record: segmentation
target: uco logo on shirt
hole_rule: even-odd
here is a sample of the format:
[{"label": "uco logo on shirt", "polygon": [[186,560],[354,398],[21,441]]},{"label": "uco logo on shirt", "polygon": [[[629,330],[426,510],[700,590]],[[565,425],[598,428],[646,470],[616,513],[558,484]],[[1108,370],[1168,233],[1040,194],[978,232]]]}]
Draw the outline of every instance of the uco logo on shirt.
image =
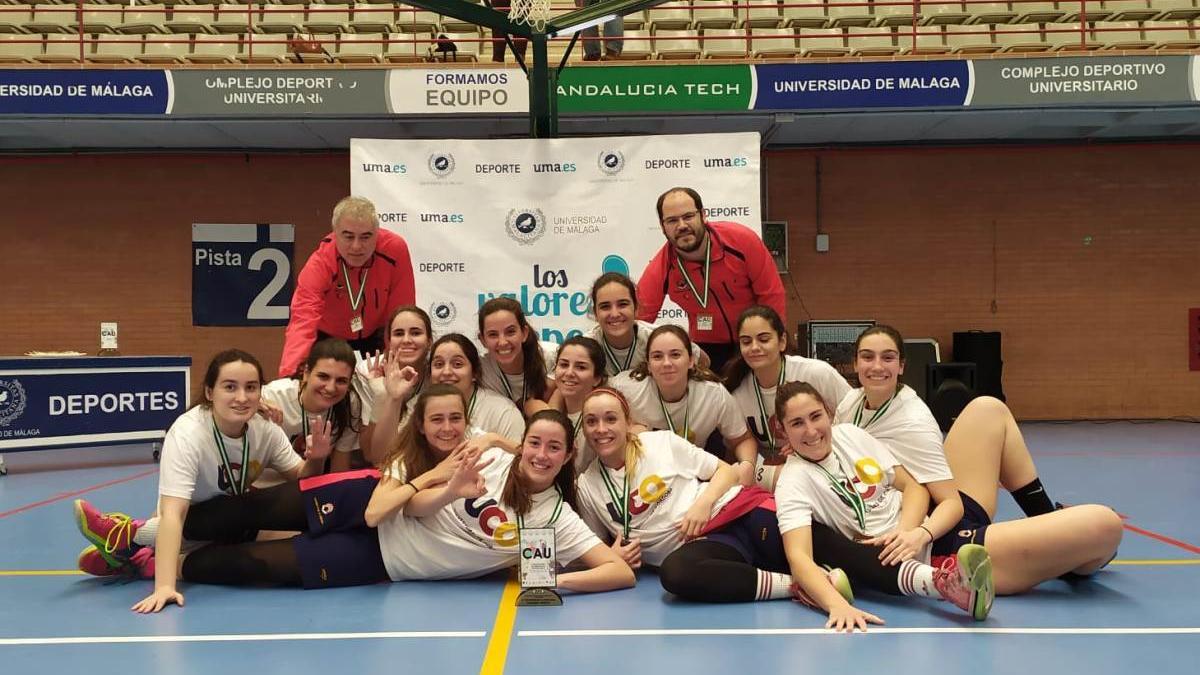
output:
[{"label": "uco logo on shirt", "polygon": [[522,245],[528,245],[532,244],[542,237],[546,228],[546,217],[540,209],[532,208],[520,208],[509,211],[506,221],[506,230],[510,238]]},{"label": "uco logo on shirt", "polygon": [[608,175],[615,175],[621,172],[625,165],[625,160],[623,154],[618,150],[604,150],[599,155],[597,161],[597,165],[602,172]]},{"label": "uco logo on shirt", "polygon": [[0,426],[7,426],[13,421],[22,415],[26,407],[26,396],[25,391],[19,380],[0,380]]},{"label": "uco logo on shirt", "polygon": [[440,178],[448,176],[454,172],[455,167],[455,163],[453,155],[448,153],[437,153],[430,155],[427,165],[431,174]]},{"label": "uco logo on shirt", "polygon": [[445,326],[453,323],[457,315],[456,305],[452,302],[446,301],[436,301],[429,306],[429,312],[432,322],[439,326]]}]

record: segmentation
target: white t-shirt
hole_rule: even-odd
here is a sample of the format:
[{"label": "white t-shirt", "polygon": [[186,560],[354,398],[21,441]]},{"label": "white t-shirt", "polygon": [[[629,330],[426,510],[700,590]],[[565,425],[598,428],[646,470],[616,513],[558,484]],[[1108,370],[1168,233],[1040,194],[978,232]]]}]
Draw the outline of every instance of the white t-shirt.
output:
[{"label": "white t-shirt", "polygon": [[493,432],[513,441],[521,441],[526,425],[522,414],[515,404],[504,396],[484,387],[476,386],[474,406],[469,412],[468,418],[471,425],[485,432]]},{"label": "white t-shirt", "polygon": [[723,386],[715,382],[690,380],[687,394],[678,402],[660,402],[657,388],[652,378],[648,376],[640,381],[632,378],[629,373],[622,373],[611,378],[609,384],[623,394],[627,400],[634,420],[656,430],[671,429],[663,412],[664,405],[678,433],[682,432],[686,422],[689,431],[687,440],[694,444],[704,444],[713,431],[719,429],[724,438],[738,438],[747,433],[745,421],[731,395]]},{"label": "white t-shirt", "polygon": [[193,503],[203,502],[223,494],[235,495],[234,479],[240,479],[241,471],[248,470],[245,483],[248,489],[267,467],[281,473],[289,472],[304,462],[294,451],[283,429],[257,414],[249,422],[246,439],[248,460],[243,455],[243,440],[221,435],[234,476],[226,474],[214,436],[212,410],[204,407],[194,407],[177,418],[166,434],[162,445],[158,495],[186,499]]},{"label": "white t-shirt", "polygon": [[[606,374],[611,377],[621,372],[626,372],[638,367],[647,360],[647,345],[650,334],[658,326],[641,320],[635,320],[634,341],[628,348],[618,349],[605,342],[602,329],[597,324],[586,334],[601,344],[606,356]],[[692,347],[692,356],[697,359],[705,352],[693,342]],[[632,349],[632,357],[629,355]]]},{"label": "white t-shirt", "polygon": [[[499,542],[494,536],[501,525],[508,529],[519,522],[512,508],[499,502],[510,468],[515,468],[516,457],[496,447],[483,452],[482,458],[492,462],[480,472],[486,483],[486,495],[472,500],[458,499],[427,518],[413,518],[400,514],[381,523],[378,529],[381,551],[389,576],[394,580],[472,578],[514,565],[519,560],[515,536],[506,540],[503,529]],[[533,495],[531,512],[523,518],[527,527],[548,527],[557,506],[562,506],[552,526],[556,533],[557,563],[566,565],[578,558],[601,542],[567,503],[561,502],[557,489],[551,488]]]},{"label": "white t-shirt", "polygon": [[[515,375],[503,373],[499,365],[490,354],[483,354],[481,360],[481,381],[483,386],[504,396],[520,406],[523,401],[525,389],[525,377],[523,373]],[[553,379],[557,352],[559,345],[552,342],[539,342],[539,346],[543,359],[547,378]]]},{"label": "white t-shirt", "polygon": [[[875,418],[876,411],[863,408],[858,424],[873,436],[887,445],[895,457],[919,483],[925,484],[945,480],[952,480],[953,476],[944,453],[942,433],[930,410],[911,387],[904,386],[886,408],[883,414]],[[835,416],[835,423],[853,424],[856,413],[864,400],[863,389],[853,389],[842,398]]]},{"label": "white t-shirt", "polygon": [[[899,522],[902,492],[893,486],[897,462],[885,445],[854,425],[840,424],[832,427],[832,451],[821,462],[815,463],[796,455],[789,456],[780,474],[775,493],[780,533],[808,526],[815,520],[853,540],[881,535],[894,529]],[[829,473],[846,489],[856,491],[863,501],[865,525],[859,525],[854,509],[837,494],[825,472]]]},{"label": "white t-shirt", "polygon": [[[281,378],[266,384],[262,389],[262,398],[282,412],[282,427],[293,448],[298,448],[298,452],[302,454],[305,448],[304,446],[301,405],[299,399],[300,381],[289,378]],[[341,436],[334,445],[333,450],[339,452],[351,452],[357,447],[358,433],[351,428],[342,429]],[[310,418],[324,416],[317,414],[309,414]]]},{"label": "white t-shirt", "polygon": [[[630,510],[630,537],[640,539],[643,562],[656,566],[683,543],[676,526],[706,488],[707,483],[720,465],[717,458],[668,431],[655,431],[638,434],[644,450],[628,483],[627,503]],[[594,460],[578,478],[579,506],[586,522],[602,526],[610,536],[623,535],[624,521],[622,514],[625,507],[617,501],[625,488],[626,469],[611,470]],[[741,489],[735,485],[718,499],[711,510],[710,517],[727,504]],[[655,494],[662,494],[658,499],[650,501]]]},{"label": "white t-shirt", "polygon": [[595,457],[595,454],[588,443],[585,435],[582,420],[583,414],[582,410],[575,413],[566,413],[567,416],[575,430],[574,442],[576,451],[575,461],[574,462],[577,475],[582,473]]},{"label": "white t-shirt", "polygon": [[[772,456],[788,442],[775,423],[774,407],[777,385],[761,389],[763,408],[769,417],[765,421],[760,413],[754,374],[750,371],[732,393],[739,410],[746,420],[747,426],[754,436],[758,445],[760,456]],[[784,382],[806,382],[812,385],[831,406],[836,405],[851,389],[845,379],[833,366],[822,360],[790,355],[784,355]],[[771,428],[775,433],[775,452],[771,451],[768,441]]]},{"label": "white t-shirt", "polygon": [[364,426],[372,422],[375,403],[378,398],[386,395],[382,378],[372,378],[368,369],[368,360],[360,353],[356,352],[357,361],[351,386],[358,395],[361,403],[361,418]]}]

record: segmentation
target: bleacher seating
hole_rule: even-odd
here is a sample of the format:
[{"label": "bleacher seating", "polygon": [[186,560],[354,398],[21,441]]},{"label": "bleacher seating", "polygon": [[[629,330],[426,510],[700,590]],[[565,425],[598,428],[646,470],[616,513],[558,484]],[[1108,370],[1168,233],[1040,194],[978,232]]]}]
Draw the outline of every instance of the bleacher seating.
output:
[{"label": "bleacher seating", "polygon": [[[1198,0],[1011,0],[1003,3],[968,0],[929,0],[915,6],[900,0],[676,0],[627,16],[622,60],[659,59],[766,59],[851,56],[868,58],[945,53],[972,55],[993,53],[1200,49],[1200,38],[1192,21],[1200,20]],[[188,0],[64,3],[27,0],[0,5],[0,63],[72,63],[79,60],[81,42],[85,61],[112,63],[279,63],[309,60],[354,63],[406,63],[439,60],[477,61],[490,52],[490,34],[467,22],[387,0],[286,0],[185,4]],[[295,55],[290,40],[312,33],[325,53]],[[570,36],[559,36],[547,44],[555,66],[565,54]],[[458,48],[449,60],[433,48],[442,34]],[[571,0],[554,0],[555,15],[574,10]],[[582,63],[582,45],[576,42],[567,61]]]}]

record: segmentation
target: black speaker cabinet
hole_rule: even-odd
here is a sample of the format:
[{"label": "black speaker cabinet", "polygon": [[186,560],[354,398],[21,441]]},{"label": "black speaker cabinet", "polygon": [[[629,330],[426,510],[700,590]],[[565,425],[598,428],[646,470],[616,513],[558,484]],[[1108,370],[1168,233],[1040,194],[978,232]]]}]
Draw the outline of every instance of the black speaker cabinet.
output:
[{"label": "black speaker cabinet", "polygon": [[1002,386],[1002,368],[1003,364],[1001,352],[1001,332],[967,331],[953,333],[953,360],[957,362],[972,362],[976,364],[977,380],[976,391],[981,395],[989,395],[1004,401],[1005,397]]},{"label": "black speaker cabinet", "polygon": [[900,378],[903,383],[913,389],[922,400],[928,400],[928,369],[930,365],[937,364],[940,360],[940,349],[936,340],[929,338],[911,338],[904,340],[905,361],[904,372]]},{"label": "black speaker cabinet", "polygon": [[929,365],[927,382],[928,404],[941,429],[947,432],[967,404],[976,397],[976,363],[948,362]]}]

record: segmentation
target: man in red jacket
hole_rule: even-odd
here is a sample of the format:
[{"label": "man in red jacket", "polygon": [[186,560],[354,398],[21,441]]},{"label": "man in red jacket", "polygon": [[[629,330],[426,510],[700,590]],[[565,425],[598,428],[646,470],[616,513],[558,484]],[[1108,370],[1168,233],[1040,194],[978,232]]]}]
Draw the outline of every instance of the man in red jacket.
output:
[{"label": "man in red jacket", "polygon": [[337,337],[346,339],[356,351],[371,352],[383,348],[387,319],[397,307],[415,303],[415,284],[408,246],[403,238],[389,231],[380,229],[375,206],[366,198],[351,196],[343,199],[333,208],[332,233],[322,240],[299,274],[291,303],[290,321],[287,327],[279,372],[280,377],[292,376],[304,361],[312,344],[318,339]]},{"label": "man in red jacket", "polygon": [[667,242],[649,262],[638,282],[639,319],[654,322],[667,295],[689,314],[689,335],[710,356],[713,370],[719,371],[737,348],[737,319],[745,308],[757,304],[772,307],[786,321],[786,301],[783,286],[773,259],[758,235],[739,223],[707,220],[700,195],[693,188],[677,187],[664,192],[658,199],[657,208],[660,223]]}]

